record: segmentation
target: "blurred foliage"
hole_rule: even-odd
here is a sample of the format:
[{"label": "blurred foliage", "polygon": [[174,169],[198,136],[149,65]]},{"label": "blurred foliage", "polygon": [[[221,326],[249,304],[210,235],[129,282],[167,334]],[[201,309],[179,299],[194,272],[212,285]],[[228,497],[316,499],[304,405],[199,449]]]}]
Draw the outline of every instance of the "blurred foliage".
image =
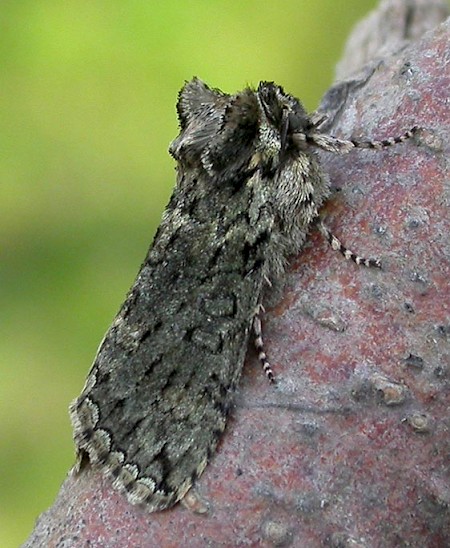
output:
[{"label": "blurred foliage", "polygon": [[177,132],[175,105],[178,91],[184,81],[196,74],[211,85],[232,92],[264,79],[279,82],[291,93],[302,98],[307,108],[312,111],[333,79],[333,68],[353,23],[375,6],[375,1],[296,0],[231,2],[206,0],[152,2],[140,0],[65,0],[4,0],[0,17],[0,279],[2,336],[0,340],[0,545],[5,548],[24,542],[36,519],[52,502],[74,458],[67,406],[80,390],[99,343],[138,271],[174,182],[174,164],[166,149]]}]

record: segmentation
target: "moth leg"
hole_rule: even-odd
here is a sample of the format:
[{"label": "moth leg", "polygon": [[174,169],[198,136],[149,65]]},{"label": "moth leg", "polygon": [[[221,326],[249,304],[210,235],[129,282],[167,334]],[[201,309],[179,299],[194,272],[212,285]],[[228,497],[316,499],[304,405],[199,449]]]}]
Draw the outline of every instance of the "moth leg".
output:
[{"label": "moth leg", "polygon": [[343,257],[347,260],[351,260],[357,264],[368,267],[372,267],[381,268],[381,263],[379,259],[369,258],[365,258],[358,255],[353,252],[344,246],[341,242],[328,228],[322,221],[318,221],[318,228],[321,233],[333,249],[341,253]]},{"label": "moth leg", "polygon": [[262,336],[262,328],[260,316],[261,311],[265,311],[262,305],[259,305],[256,310],[253,320],[253,329],[255,337],[254,343],[258,354],[258,358],[262,366],[263,370],[267,377],[270,382],[275,383],[275,379],[273,371],[269,362],[266,354],[264,350],[264,344]]}]

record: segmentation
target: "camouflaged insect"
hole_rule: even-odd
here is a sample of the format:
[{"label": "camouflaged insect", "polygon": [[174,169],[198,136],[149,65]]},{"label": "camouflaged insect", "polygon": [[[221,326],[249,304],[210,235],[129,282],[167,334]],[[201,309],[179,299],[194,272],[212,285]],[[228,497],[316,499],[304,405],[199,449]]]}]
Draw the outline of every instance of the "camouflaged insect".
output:
[{"label": "camouflaged insect", "polygon": [[[210,88],[196,78],[182,88],[177,106],[181,132],[169,149],[179,166],[175,188],[145,261],[122,307],[103,340],[81,395],[70,406],[79,466],[87,457],[93,467],[104,472],[132,504],[145,503],[150,511],[165,509],[182,499],[208,463],[225,428],[252,332],[265,373],[273,381],[273,374],[263,349],[259,312],[265,288],[282,274],[289,257],[300,251],[312,226],[318,221],[318,210],[330,193],[330,181],[319,165],[314,149],[344,154],[356,147],[378,149],[405,141],[416,132],[416,127],[397,138],[376,142],[343,141],[322,133],[318,117],[308,115],[299,101],[272,82],[261,82],[256,90],[248,89],[231,96]],[[320,221],[318,226],[333,247],[350,259],[369,266],[379,266],[378,261],[360,258],[345,248]]]}]

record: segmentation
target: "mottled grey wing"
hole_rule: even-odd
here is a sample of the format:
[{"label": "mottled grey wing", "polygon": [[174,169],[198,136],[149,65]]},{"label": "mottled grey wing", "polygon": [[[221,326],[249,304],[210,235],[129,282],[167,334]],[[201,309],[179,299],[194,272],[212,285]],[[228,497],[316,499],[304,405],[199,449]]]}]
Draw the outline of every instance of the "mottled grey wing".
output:
[{"label": "mottled grey wing", "polygon": [[[122,308],[105,337],[81,395],[71,406],[75,442],[81,455],[87,454],[93,466],[100,468],[112,478],[115,487],[126,493],[132,503],[147,502],[150,510],[164,509],[181,499],[204,468],[215,448],[223,430],[245,357],[251,324],[261,293],[268,229],[273,220],[264,198],[253,189],[261,183],[259,173],[238,183],[231,181],[219,184],[205,173],[198,155],[189,156],[190,166],[179,165],[177,185],[144,264]],[[189,153],[189,146],[179,138],[178,146]],[[197,127],[202,121],[201,116],[192,118]]]}]

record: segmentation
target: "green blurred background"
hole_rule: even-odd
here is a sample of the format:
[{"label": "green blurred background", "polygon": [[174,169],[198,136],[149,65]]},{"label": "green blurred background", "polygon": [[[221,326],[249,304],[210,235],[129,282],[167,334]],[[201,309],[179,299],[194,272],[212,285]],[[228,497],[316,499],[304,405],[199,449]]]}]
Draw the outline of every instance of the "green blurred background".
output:
[{"label": "green blurred background", "polygon": [[214,0],[175,1],[109,0],[17,0],[2,2],[0,17],[0,283],[1,301],[0,376],[0,547],[13,547],[26,540],[37,516],[51,504],[74,458],[67,406],[81,389],[99,343],[140,267],[174,183],[174,163],[166,151],[177,132],[175,105],[178,89],[195,74],[213,86],[232,93],[262,79],[276,81],[302,100],[311,111],[333,80],[333,69],[352,25],[376,5],[376,0],[296,0],[235,2]]}]

